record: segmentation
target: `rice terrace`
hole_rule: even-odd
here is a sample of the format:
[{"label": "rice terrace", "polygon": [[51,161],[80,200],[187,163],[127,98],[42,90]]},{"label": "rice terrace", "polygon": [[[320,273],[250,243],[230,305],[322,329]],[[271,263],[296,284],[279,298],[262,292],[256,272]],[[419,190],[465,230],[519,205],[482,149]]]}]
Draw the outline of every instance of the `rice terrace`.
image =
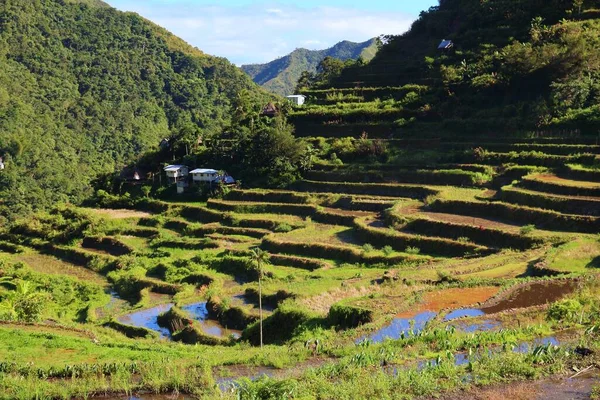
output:
[{"label": "rice terrace", "polygon": [[[371,61],[324,59],[316,73],[303,72],[294,94],[306,101],[296,105],[261,88],[228,61],[209,56],[138,15],[118,11],[99,1],[6,0],[0,8],[0,343],[0,399],[497,399],[600,399],[600,84],[600,1],[447,0],[423,13],[406,34],[379,39],[377,54]],[[27,37],[38,44],[27,50]]]}]

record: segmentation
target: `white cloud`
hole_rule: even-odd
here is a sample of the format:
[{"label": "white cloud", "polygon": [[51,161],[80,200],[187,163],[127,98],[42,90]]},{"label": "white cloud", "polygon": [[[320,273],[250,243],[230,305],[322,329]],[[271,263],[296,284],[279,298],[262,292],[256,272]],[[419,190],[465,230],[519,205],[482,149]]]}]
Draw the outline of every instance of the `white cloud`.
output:
[{"label": "white cloud", "polygon": [[302,8],[280,4],[272,8],[273,3],[254,4],[250,6],[233,8],[224,6],[196,4],[182,0],[175,4],[166,0],[141,1],[137,0],[112,0],[113,4],[122,10],[138,12],[143,16],[166,28],[207,53],[225,57],[237,64],[267,62],[291,52],[297,47],[308,47],[314,49],[321,49],[329,47],[342,40],[364,41],[382,34],[398,34],[406,31],[414,18],[409,15],[398,13],[371,12],[363,10],[328,7]]}]

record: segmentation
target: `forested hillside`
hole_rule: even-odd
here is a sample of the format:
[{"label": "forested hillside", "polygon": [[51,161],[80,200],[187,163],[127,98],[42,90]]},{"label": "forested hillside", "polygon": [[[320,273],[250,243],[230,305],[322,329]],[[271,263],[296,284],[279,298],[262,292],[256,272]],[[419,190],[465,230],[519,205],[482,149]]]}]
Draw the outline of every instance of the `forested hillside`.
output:
[{"label": "forested hillside", "polygon": [[291,95],[303,71],[315,73],[320,62],[327,57],[332,57],[343,61],[361,58],[365,61],[371,60],[375,55],[377,51],[376,39],[372,39],[362,43],[355,43],[348,41],[343,41],[328,49],[320,50],[297,49],[288,55],[266,64],[243,65],[242,69],[253,78],[255,82],[261,85],[268,90],[279,95]]},{"label": "forested hillside", "polygon": [[[404,102],[391,106],[396,110],[395,127],[404,130],[411,125],[416,133],[446,131],[477,134],[497,132],[500,127],[513,132],[539,130],[580,130],[594,135],[600,127],[599,111],[600,89],[600,26],[598,1],[548,0],[513,1],[496,0],[483,2],[472,0],[447,0],[423,13],[406,34],[392,37],[368,65],[352,65],[319,87],[345,89],[348,96],[352,88],[405,87],[411,94]],[[454,45],[452,49],[442,50],[437,48],[443,39],[452,40]],[[390,98],[389,91],[375,95],[383,101]]]},{"label": "forested hillside", "polygon": [[261,92],[243,72],[224,59],[209,57],[157,26],[135,14],[119,12],[100,1],[46,0],[4,0],[0,5],[0,157],[4,158],[6,168],[0,172],[0,200],[13,215],[49,205],[59,201],[80,201],[91,193],[90,181],[100,173],[114,172],[144,152],[156,148],[162,138],[171,137],[184,142],[194,142],[199,136],[206,137],[218,135],[230,124],[230,101],[241,89],[252,89],[252,96],[262,96]]}]

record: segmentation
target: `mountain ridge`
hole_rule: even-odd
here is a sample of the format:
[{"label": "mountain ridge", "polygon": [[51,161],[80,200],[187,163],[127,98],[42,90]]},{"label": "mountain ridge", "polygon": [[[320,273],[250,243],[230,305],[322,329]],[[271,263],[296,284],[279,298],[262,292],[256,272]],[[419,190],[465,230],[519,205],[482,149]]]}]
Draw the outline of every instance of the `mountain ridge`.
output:
[{"label": "mountain ridge", "polygon": [[248,74],[255,82],[271,92],[281,95],[291,95],[302,72],[307,71],[314,73],[317,69],[318,64],[326,57],[330,57],[337,58],[343,61],[355,59],[362,57],[366,62],[374,57],[377,51],[376,39],[371,39],[367,41],[358,43],[345,40],[340,42],[329,48],[321,50],[311,50],[303,48],[299,48],[287,55],[279,58],[268,63],[260,64],[250,64],[241,66],[242,70]]}]

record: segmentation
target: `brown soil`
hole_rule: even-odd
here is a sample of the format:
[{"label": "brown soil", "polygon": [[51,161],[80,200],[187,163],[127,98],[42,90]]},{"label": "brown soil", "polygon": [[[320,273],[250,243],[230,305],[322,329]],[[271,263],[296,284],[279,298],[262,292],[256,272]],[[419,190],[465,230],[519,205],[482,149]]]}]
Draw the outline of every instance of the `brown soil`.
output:
[{"label": "brown soil", "polygon": [[417,314],[427,311],[438,312],[442,310],[451,308],[456,309],[485,302],[497,294],[500,288],[495,287],[477,287],[475,288],[455,288],[429,292],[424,295],[423,301],[419,304],[414,306],[411,310],[398,315],[399,318],[410,318]]},{"label": "brown soil", "polygon": [[454,214],[444,213],[425,211],[421,205],[413,204],[400,208],[401,214],[417,214],[428,218],[435,221],[474,226],[481,227],[488,229],[498,229],[510,232],[519,232],[520,226],[505,222],[493,219],[473,217]]},{"label": "brown soil", "polygon": [[536,191],[525,189],[519,188],[518,191],[520,192],[527,193],[531,195],[544,196],[544,197],[560,199],[565,200],[581,200],[597,202],[600,206],[600,197],[584,196],[565,195],[561,195],[543,192]]},{"label": "brown soil", "polygon": [[571,293],[577,288],[578,284],[576,281],[568,280],[558,280],[547,282],[535,282],[517,287],[504,296],[500,299],[495,301],[490,305],[480,309],[487,314],[492,314],[518,308],[524,308],[538,306],[556,301]]}]

